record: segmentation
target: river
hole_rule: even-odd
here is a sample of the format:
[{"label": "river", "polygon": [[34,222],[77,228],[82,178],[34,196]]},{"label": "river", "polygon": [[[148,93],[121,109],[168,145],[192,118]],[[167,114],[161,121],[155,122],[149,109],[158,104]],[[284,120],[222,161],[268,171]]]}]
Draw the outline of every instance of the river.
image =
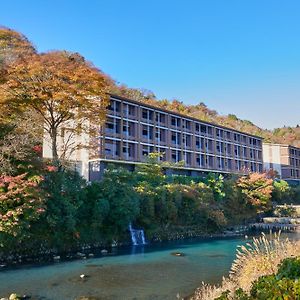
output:
[{"label": "river", "polygon": [[[61,262],[50,265],[25,267],[12,270],[1,270],[0,275],[0,298],[8,295],[13,292],[23,295],[30,295],[32,299],[55,300],[74,300],[84,296],[95,297],[94,299],[124,300],[129,299],[142,299],[149,300],[176,299],[191,294],[202,282],[219,283],[223,275],[227,275],[236,253],[236,247],[250,241],[243,238],[219,239],[195,239],[187,241],[180,241],[119,249],[112,255],[68,262]],[[182,252],[185,256],[173,256],[171,252]],[[82,273],[85,277],[81,278]]]}]

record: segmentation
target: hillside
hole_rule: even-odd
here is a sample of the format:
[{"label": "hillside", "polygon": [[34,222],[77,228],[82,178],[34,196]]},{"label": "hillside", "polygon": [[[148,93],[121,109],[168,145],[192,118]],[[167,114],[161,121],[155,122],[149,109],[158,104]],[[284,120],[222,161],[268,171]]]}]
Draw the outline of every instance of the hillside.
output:
[{"label": "hillside", "polygon": [[221,115],[216,111],[209,108],[202,102],[195,105],[187,105],[178,100],[158,99],[156,98],[155,94],[148,90],[129,88],[124,85],[114,85],[111,89],[112,93],[138,101],[144,102],[152,105],[187,115],[206,121],[232,128],[243,132],[263,137],[265,141],[270,142],[294,145],[295,146],[300,147],[300,127],[287,127],[277,128],[273,130],[268,130],[260,128],[248,120],[239,119],[235,114]]}]

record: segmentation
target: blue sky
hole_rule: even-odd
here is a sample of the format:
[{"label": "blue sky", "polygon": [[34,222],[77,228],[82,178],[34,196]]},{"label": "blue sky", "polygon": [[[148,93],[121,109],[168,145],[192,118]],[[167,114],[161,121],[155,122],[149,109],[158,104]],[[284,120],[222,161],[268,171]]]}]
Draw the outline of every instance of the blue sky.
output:
[{"label": "blue sky", "polygon": [[280,127],[284,125],[294,126],[300,122],[300,1],[296,0],[147,0],[88,0],[65,1],[47,0],[40,1],[26,0],[14,0],[1,2],[0,24],[20,31],[26,35],[40,51],[63,49],[79,52],[114,79],[131,87],[150,89],[160,98],[176,98],[188,104],[203,102],[209,107],[223,114],[233,113],[243,119],[247,119],[264,128]]}]

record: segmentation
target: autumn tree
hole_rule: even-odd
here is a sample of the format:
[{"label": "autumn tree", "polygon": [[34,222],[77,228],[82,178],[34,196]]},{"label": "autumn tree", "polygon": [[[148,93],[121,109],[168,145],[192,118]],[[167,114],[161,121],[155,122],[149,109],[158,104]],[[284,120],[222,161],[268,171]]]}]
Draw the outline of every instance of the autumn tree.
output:
[{"label": "autumn tree", "polygon": [[[39,117],[31,110],[26,110],[25,113],[19,114],[17,111],[9,109],[9,106],[3,104],[0,99],[0,174],[10,174],[17,173],[22,170],[16,170],[16,166],[20,166],[20,161],[31,160],[28,158],[34,154],[32,148],[40,143],[42,132],[36,130],[41,122]],[[0,27],[0,83],[4,83],[7,79],[8,70],[12,64],[22,60],[29,60],[32,56],[36,55],[36,51],[34,47],[24,35],[8,28]]]},{"label": "autumn tree", "polygon": [[251,205],[258,212],[262,212],[270,208],[271,203],[271,199],[273,188],[273,180],[269,178],[265,173],[250,173],[249,175],[240,177],[237,182],[237,185],[240,189],[242,194],[245,198],[249,205]]},{"label": "autumn tree", "polygon": [[[20,60],[12,64],[7,72],[6,78],[6,82],[0,85],[0,103],[10,109],[15,109],[22,110],[31,109],[39,114],[42,119],[45,132],[49,135],[51,143],[52,157],[53,161],[58,163],[60,158],[64,156],[68,147],[78,147],[83,145],[74,144],[74,135],[86,133],[91,134],[96,132],[96,127],[105,117],[105,109],[107,105],[108,97],[106,93],[108,84],[111,80],[102,73],[99,70],[77,53],[71,53],[64,51],[56,51],[33,56],[30,60]],[[64,135],[66,128],[68,133],[67,137],[64,141]],[[62,144],[60,148],[59,142],[59,138]],[[58,151],[63,148],[62,152]]]},{"label": "autumn tree", "polygon": [[37,53],[34,47],[24,35],[18,32],[8,28],[4,27],[0,27],[0,67],[3,67],[9,65],[19,59],[23,59]]},{"label": "autumn tree", "polygon": [[29,177],[25,174],[13,177],[11,176],[0,176],[0,234],[5,233],[14,236],[16,236],[27,231],[33,221],[37,220],[44,211],[44,204],[41,196],[41,192],[38,187],[39,183],[42,179],[40,176]]}]

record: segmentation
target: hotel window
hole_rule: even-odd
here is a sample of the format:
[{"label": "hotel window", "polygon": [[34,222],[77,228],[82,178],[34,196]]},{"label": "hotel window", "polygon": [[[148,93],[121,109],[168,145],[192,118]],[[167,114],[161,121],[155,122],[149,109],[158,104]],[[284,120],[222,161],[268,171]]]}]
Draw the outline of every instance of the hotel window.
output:
[{"label": "hotel window", "polygon": [[246,147],[242,147],[242,155],[243,157],[247,157],[247,148]]},{"label": "hotel window", "polygon": [[233,160],[229,159],[227,161],[227,168],[231,170],[232,168],[232,161]]},{"label": "hotel window", "polygon": [[220,129],[216,129],[216,136],[220,138],[223,138],[223,130]]},{"label": "hotel window", "polygon": [[225,152],[227,156],[228,154],[228,156],[232,154],[232,144],[227,143],[226,146]]},{"label": "hotel window", "polygon": [[214,167],[213,158],[212,156],[206,156],[206,164],[209,168],[213,168]]},{"label": "hotel window", "polygon": [[119,101],[111,100],[109,106],[107,108],[110,112],[117,113],[115,112],[120,112],[120,105],[121,105]]},{"label": "hotel window", "polygon": [[226,137],[229,141],[231,138],[231,132],[227,131],[226,133]]},{"label": "hotel window", "polygon": [[107,118],[105,125],[105,131],[106,133],[110,133],[114,134],[115,133],[119,133],[120,131],[120,120],[118,119],[111,118]]},{"label": "hotel window", "polygon": [[123,127],[123,134],[125,135],[129,135],[129,124],[124,124]]},{"label": "hotel window", "polygon": [[212,140],[206,139],[205,141],[205,145],[206,151],[212,152],[213,150],[213,144]]},{"label": "hotel window", "polygon": [[184,160],[186,165],[191,165],[191,153],[188,152],[184,152]]},{"label": "hotel window", "polygon": [[197,150],[201,149],[201,142],[199,137],[196,137],[195,142],[196,148]]},{"label": "hotel window", "polygon": [[191,136],[189,135],[183,134],[183,144],[184,146],[189,148],[190,146],[191,148]]},{"label": "hotel window", "polygon": [[200,131],[200,124],[199,123],[195,123],[195,129],[196,133],[199,133]]},{"label": "hotel window", "polygon": [[217,168],[220,169],[224,169],[225,165],[224,164],[224,158],[218,157],[216,159]]},{"label": "hotel window", "polygon": [[146,125],[142,125],[142,136],[144,139],[148,139],[152,140],[153,136],[153,127],[151,126]]},{"label": "hotel window", "polygon": [[236,160],[235,162],[236,168],[236,170],[240,171],[241,169],[241,161],[240,160]]},{"label": "hotel window", "polygon": [[183,118],[183,128],[189,130],[191,129],[191,122],[187,120],[185,120]]},{"label": "hotel window", "polygon": [[203,125],[201,125],[200,128],[201,133],[203,134],[207,134],[207,126]]},{"label": "hotel window", "polygon": [[166,130],[158,128],[156,130],[155,138],[156,136],[156,141],[159,142],[165,142],[166,140]]},{"label": "hotel window", "polygon": [[234,134],[234,141],[240,142],[240,135],[235,133]]},{"label": "hotel window", "polygon": [[181,152],[177,150],[172,150],[171,153],[171,158],[172,162],[177,162],[181,161]]},{"label": "hotel window", "polygon": [[219,153],[223,153],[223,143],[218,141],[216,143],[216,151]]},{"label": "hotel window", "polygon": [[240,149],[241,150],[240,147],[241,146],[234,145],[234,150],[235,156],[240,157],[240,151],[241,153]]},{"label": "hotel window", "polygon": [[180,133],[175,132],[171,132],[171,141],[173,145],[178,145],[182,144],[180,142]]},{"label": "hotel window", "polygon": [[120,142],[118,141],[109,140],[105,140],[105,155],[113,156],[114,157],[119,156]]},{"label": "hotel window", "polygon": [[129,105],[129,115],[131,116],[135,116],[136,114],[136,107],[132,105]]},{"label": "hotel window", "polygon": [[161,124],[165,124],[166,122],[166,114],[161,113],[157,112],[156,113],[156,122],[159,124],[157,125]]},{"label": "hotel window", "polygon": [[180,118],[172,116],[171,117],[171,125],[175,127],[180,127]]},{"label": "hotel window", "polygon": [[143,108],[142,111],[142,118],[148,121],[152,121],[153,119],[153,112],[154,111],[150,110]]},{"label": "hotel window", "polygon": [[205,156],[202,154],[196,154],[196,162],[197,166],[204,167],[205,163]]}]

